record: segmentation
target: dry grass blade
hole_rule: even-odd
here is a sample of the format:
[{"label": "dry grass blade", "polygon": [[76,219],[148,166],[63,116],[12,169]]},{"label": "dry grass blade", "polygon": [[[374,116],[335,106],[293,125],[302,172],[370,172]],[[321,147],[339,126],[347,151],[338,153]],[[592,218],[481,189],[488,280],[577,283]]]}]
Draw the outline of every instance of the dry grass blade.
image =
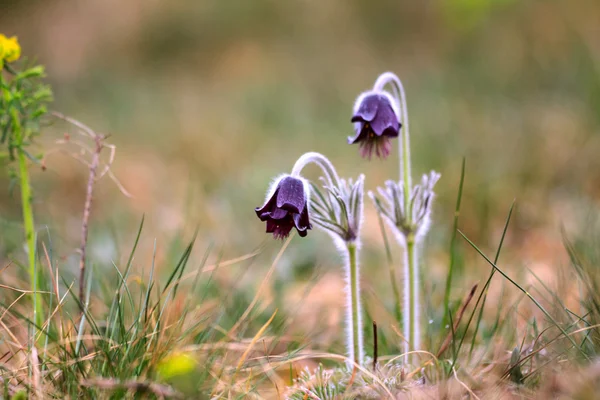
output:
[{"label": "dry grass blade", "polygon": [[3,267],[2,268],[0,271],[0,275],[2,273],[11,266],[12,266],[14,262],[12,261],[11,261]]},{"label": "dry grass blade", "polygon": [[454,376],[456,380],[472,397],[477,400],[480,400],[480,398],[463,382],[458,378],[456,370],[453,366],[452,368],[452,371]]},{"label": "dry grass blade", "polygon": [[192,278],[200,273],[213,271],[219,268],[230,266],[247,260],[251,259],[261,253],[261,248],[255,251],[232,259],[220,262],[217,264],[210,265],[202,267],[199,271],[193,271],[183,275],[181,279],[183,281]]},{"label": "dry grass blade", "polygon": [[21,293],[3,312],[1,316],[0,314],[0,321],[2,321],[8,312],[12,309],[14,305],[18,303],[27,293]]},{"label": "dry grass blade", "polygon": [[294,233],[292,233],[285,242],[281,249],[277,255],[265,277],[261,283],[253,299],[242,315],[235,324],[229,331],[228,336],[234,335],[237,330],[240,326],[246,319],[258,301],[259,298],[266,286],[270,279],[270,278],[274,271],[276,266],[290,243],[294,236]]},{"label": "dry grass blade", "polygon": [[19,293],[30,294],[36,292],[34,293],[46,294],[50,294],[50,292],[37,290],[33,291],[34,290],[27,290],[21,289],[6,285],[2,284],[0,284],[0,288],[11,290]]},{"label": "dry grass blade", "polygon": [[467,307],[473,298],[477,288],[479,284],[474,284],[474,285],[464,299],[455,319],[453,329],[448,334],[437,352],[436,357],[438,358],[446,351],[450,344],[453,337],[453,332],[456,332],[459,325],[463,317]]},{"label": "dry grass blade", "polygon": [[277,313],[277,309],[275,311],[270,318],[259,330],[250,343],[247,348],[242,355],[237,365],[236,370],[239,370],[245,361],[247,359],[248,355],[256,343],[267,328],[270,325]]},{"label": "dry grass blade", "polygon": [[[355,370],[361,372],[378,384],[390,399],[394,399],[395,398],[383,381],[369,370],[357,364],[355,364],[353,360],[345,356],[337,354],[316,352],[309,354],[302,354],[288,359],[287,356],[270,356],[271,359],[285,358],[285,360],[271,364],[271,368],[275,370],[291,363],[307,360],[316,359],[325,359],[342,361],[349,364],[354,365]],[[424,353],[434,357],[431,353],[420,351],[410,352],[413,353]],[[403,355],[394,358],[397,359],[405,356]]]},{"label": "dry grass blade", "polygon": [[39,359],[37,349],[33,345],[30,351],[32,380],[31,381],[32,387],[35,394],[36,398],[43,399],[43,393],[41,389],[41,377]]},{"label": "dry grass blade", "polygon": [[434,362],[439,362],[438,358],[432,353],[426,351],[420,350],[415,350],[417,351],[412,351],[401,354],[394,357],[388,360],[388,364],[392,363],[397,360],[405,357],[411,354],[421,355],[426,355],[430,357],[427,361],[418,367],[408,374],[406,375],[405,379],[411,379],[415,375],[421,372],[423,368],[430,365]]}]

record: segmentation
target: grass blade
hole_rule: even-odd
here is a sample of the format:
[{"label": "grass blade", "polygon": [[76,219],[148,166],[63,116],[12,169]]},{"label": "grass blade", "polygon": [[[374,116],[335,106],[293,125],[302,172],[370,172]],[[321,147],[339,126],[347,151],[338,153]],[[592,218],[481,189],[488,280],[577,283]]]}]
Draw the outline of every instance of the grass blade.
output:
[{"label": "grass blade", "polygon": [[[465,332],[466,335],[468,328],[480,302],[482,299],[482,302],[477,321],[473,335],[469,352],[469,360],[471,357],[481,322],[489,288],[492,279],[495,273],[495,269],[492,268],[489,276],[479,296],[467,325]],[[495,264],[498,262],[500,254],[504,241],[515,204],[515,200],[513,200],[505,223],[500,241],[494,259]],[[461,343],[464,339],[464,335]]]},{"label": "grass blade", "polygon": [[482,257],[499,273],[507,280],[511,283],[527,296],[546,317],[552,322],[571,343],[575,347],[581,352],[588,361],[590,361],[588,356],[577,344],[574,340],[558,323],[546,310],[528,291],[523,288],[515,281],[499,268],[461,231],[459,229],[458,231],[461,235],[477,252]]},{"label": "grass blade", "polygon": [[464,183],[465,169],[466,159],[463,157],[461,169],[461,174],[455,210],[451,241],[450,244],[450,262],[448,276],[446,282],[444,298],[444,315],[441,327],[445,327],[448,323],[447,318],[451,315],[450,304],[450,294],[456,259],[456,234],[458,227],[458,223]]}]

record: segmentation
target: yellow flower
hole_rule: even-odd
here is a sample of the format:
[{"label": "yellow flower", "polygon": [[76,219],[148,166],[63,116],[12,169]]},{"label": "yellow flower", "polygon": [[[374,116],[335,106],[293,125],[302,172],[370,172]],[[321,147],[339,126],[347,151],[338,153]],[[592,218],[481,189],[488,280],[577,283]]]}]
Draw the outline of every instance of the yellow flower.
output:
[{"label": "yellow flower", "polygon": [[21,52],[21,48],[19,44],[16,36],[8,38],[2,34],[0,34],[0,59],[4,60],[7,62],[12,62],[16,61],[20,58]]},{"label": "yellow flower", "polygon": [[160,362],[157,369],[160,377],[166,380],[179,376],[187,375],[193,372],[197,365],[196,360],[189,354],[181,352],[176,352],[169,355]]}]

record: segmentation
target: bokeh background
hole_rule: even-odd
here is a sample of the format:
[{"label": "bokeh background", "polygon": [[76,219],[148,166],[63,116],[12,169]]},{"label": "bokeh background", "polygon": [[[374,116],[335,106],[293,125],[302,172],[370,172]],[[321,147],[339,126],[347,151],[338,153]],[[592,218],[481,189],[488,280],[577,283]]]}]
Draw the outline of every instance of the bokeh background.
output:
[{"label": "bokeh background", "polygon": [[[216,273],[222,292],[252,295],[282,244],[267,237],[252,209],[261,204],[271,177],[290,170],[296,158],[306,151],[317,151],[329,156],[342,176],[353,177],[364,172],[369,190],[398,175],[397,150],[386,160],[363,160],[345,138],[352,134],[351,109],[356,95],[372,86],[379,73],[391,69],[403,80],[408,98],[415,177],[432,169],[440,172],[432,226],[423,261],[429,303],[439,310],[449,262],[449,244],[462,160],[466,157],[466,174],[459,227],[488,253],[496,248],[510,204],[516,198],[516,207],[502,258],[505,269],[522,281],[532,280],[526,271],[532,269],[552,285],[567,260],[561,238],[561,225],[569,232],[579,230],[597,213],[600,197],[600,6],[597,1],[435,0],[420,2],[386,0],[371,2],[357,0],[299,1],[221,1],[7,0],[0,1],[0,32],[18,36],[25,55],[45,65],[56,98],[52,107],[110,136],[118,151],[112,169],[134,198],[128,198],[106,177],[97,186],[91,221],[90,252],[93,265],[114,274],[111,260],[121,266],[130,250],[142,216],[146,218],[135,266],[148,265],[156,239],[159,264],[168,272],[176,254],[198,229],[193,262],[197,264],[210,246],[212,259],[230,259],[262,249],[261,255]],[[282,293],[289,315],[303,316],[299,328],[316,340],[315,330],[335,340],[340,339],[343,299],[340,262],[325,233],[314,230],[306,239],[294,238],[272,279],[275,292]],[[47,159],[47,171],[34,170],[35,210],[41,240],[50,241],[66,277],[75,275],[87,169],[67,154],[55,153]],[[367,303],[391,310],[392,299],[379,224],[369,202],[364,233],[363,278]],[[12,191],[8,174],[0,175],[0,260],[22,257],[18,191]],[[488,266],[461,241],[459,269],[452,296],[456,301],[489,273]],[[47,152],[62,146],[55,142],[74,128],[55,122],[45,130],[38,147]],[[311,299],[301,304],[308,312],[295,311],[300,298]]]}]

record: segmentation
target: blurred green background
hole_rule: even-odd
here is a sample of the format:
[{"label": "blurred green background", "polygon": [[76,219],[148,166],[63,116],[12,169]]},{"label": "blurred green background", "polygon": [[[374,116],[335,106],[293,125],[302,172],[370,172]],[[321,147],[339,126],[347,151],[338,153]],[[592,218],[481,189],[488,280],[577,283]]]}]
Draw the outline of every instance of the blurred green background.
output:
[{"label": "blurred green background", "polygon": [[[525,265],[552,281],[556,266],[566,262],[559,228],[575,229],[599,208],[600,184],[600,5],[597,1],[435,0],[422,2],[339,0],[317,1],[178,1],[118,0],[56,1],[0,1],[0,32],[18,36],[25,54],[45,65],[56,97],[54,108],[112,136],[109,140],[118,146],[113,171],[135,198],[125,198],[111,181],[105,178],[97,186],[90,237],[90,254],[96,266],[125,261],[142,215],[147,216],[137,263],[150,259],[156,237],[159,259],[169,259],[169,249],[180,247],[199,227],[198,253],[214,242],[214,257],[231,258],[246,254],[265,243],[264,264],[239,266],[235,276],[224,270],[223,282],[242,286],[260,279],[281,245],[268,239],[252,208],[261,204],[271,177],[290,170],[296,158],[306,151],[318,151],[330,157],[343,177],[365,173],[369,190],[398,175],[397,150],[386,161],[359,159],[358,148],[346,145],[346,137],[352,134],[351,109],[357,94],[370,88],[380,73],[391,69],[403,80],[408,98],[415,179],[432,168],[442,173],[424,265],[432,304],[440,303],[448,262],[449,240],[463,156],[467,166],[460,228],[490,253],[496,246],[512,199],[518,203],[505,248],[505,267],[517,276]],[[66,154],[53,154],[47,161],[48,171],[34,171],[35,211],[42,241],[49,233],[56,255],[64,260],[64,271],[75,270],[87,170]],[[308,279],[315,270],[326,286],[329,274],[340,275],[339,260],[324,233],[314,230],[305,241],[295,237],[274,279],[291,285],[292,278]],[[381,287],[378,297],[389,307],[391,296],[381,236],[372,205],[366,204],[364,280],[367,294]],[[0,176],[0,258],[21,257],[22,248],[17,191],[11,192],[8,175]],[[488,275],[488,267],[463,245],[464,260],[453,297],[460,299],[472,283]],[[39,147],[54,150],[67,126],[56,124],[46,129]],[[341,319],[342,283],[331,279],[337,297],[330,301]]]}]

